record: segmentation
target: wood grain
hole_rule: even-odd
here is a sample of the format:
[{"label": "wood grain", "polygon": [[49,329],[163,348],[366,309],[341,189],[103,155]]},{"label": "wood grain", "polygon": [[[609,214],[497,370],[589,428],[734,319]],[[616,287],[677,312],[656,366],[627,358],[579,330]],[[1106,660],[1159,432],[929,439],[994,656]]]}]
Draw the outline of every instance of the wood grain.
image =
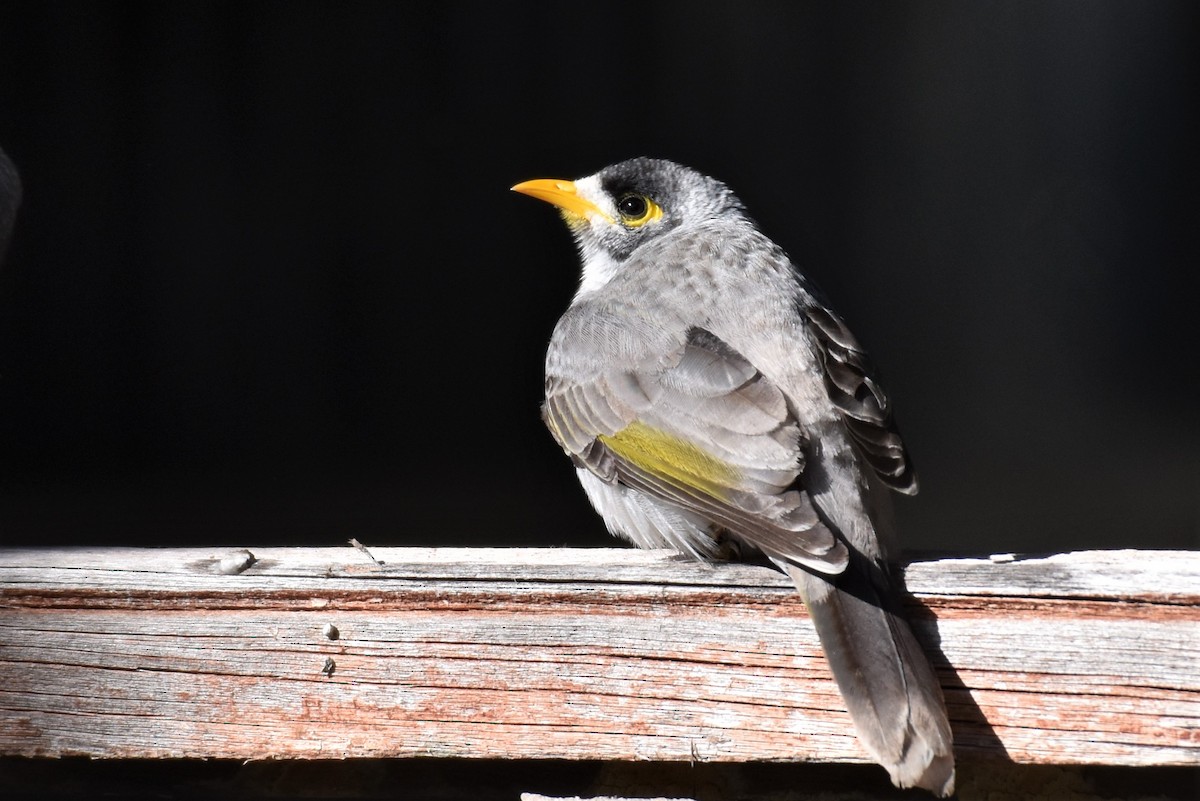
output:
[{"label": "wood grain", "polygon": [[[277,758],[429,756],[694,761],[865,761],[801,603],[781,574],[753,565],[696,565],[665,553],[618,549],[369,549],[248,548],[255,560],[239,573],[237,549],[0,549],[0,756]],[[960,753],[992,754],[1025,764],[1200,765],[1200,553],[1109,550],[1010,560],[950,559],[912,563],[906,573],[915,625],[942,679]]]}]

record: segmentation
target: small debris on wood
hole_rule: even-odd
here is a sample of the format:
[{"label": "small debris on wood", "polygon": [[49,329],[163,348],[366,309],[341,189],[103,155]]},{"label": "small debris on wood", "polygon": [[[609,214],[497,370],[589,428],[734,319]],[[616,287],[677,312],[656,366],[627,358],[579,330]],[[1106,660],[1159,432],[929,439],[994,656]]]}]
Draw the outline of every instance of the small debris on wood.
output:
[{"label": "small debris on wood", "polygon": [[355,538],[350,538],[348,543],[365,555],[374,563],[381,566],[383,563],[372,555],[365,545],[361,543]]},{"label": "small debris on wood", "polygon": [[237,575],[243,572],[253,565],[257,561],[254,555],[248,550],[242,549],[228,554],[219,561],[216,568],[219,573],[226,575]]},{"label": "small debris on wood", "polygon": [[340,636],[340,632],[336,626],[330,623],[326,623],[322,630],[323,636],[330,640],[338,640]]}]

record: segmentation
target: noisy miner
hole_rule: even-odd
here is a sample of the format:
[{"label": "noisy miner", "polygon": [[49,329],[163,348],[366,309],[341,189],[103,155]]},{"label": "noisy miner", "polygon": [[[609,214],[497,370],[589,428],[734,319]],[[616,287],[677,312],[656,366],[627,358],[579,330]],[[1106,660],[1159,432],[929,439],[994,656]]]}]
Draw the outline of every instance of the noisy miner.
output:
[{"label": "noisy miner", "polygon": [[862,743],[898,787],[922,787],[944,797],[953,793],[955,776],[951,733],[938,681],[901,611],[888,551],[895,547],[888,491],[914,494],[918,482],[893,418],[891,405],[859,340],[779,247],[758,229],[732,191],[715,179],[670,161],[636,157],[575,181],[550,179],[522,182],[512,189],[556,205],[577,241],[583,272],[576,296],[554,330],[546,358],[544,422],[575,465],[582,488],[611,531],[643,548],[669,548],[699,559],[724,558],[733,552],[760,552],[791,577],[801,593]]}]

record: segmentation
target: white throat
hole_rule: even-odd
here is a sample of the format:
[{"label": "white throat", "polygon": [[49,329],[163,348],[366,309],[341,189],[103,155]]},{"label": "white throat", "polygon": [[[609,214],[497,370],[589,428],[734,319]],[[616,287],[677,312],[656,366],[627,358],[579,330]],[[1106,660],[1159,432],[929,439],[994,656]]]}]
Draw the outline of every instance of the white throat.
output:
[{"label": "white throat", "polygon": [[[582,224],[591,227],[594,237],[580,237],[576,240],[583,246],[581,251],[582,273],[579,287],[576,294],[576,298],[590,294],[604,287],[614,276],[618,269],[618,264],[609,253],[595,244],[595,240],[601,238],[605,225],[611,225],[616,213],[611,200],[603,191],[598,177],[594,175],[575,181],[575,189],[579,195],[595,204],[609,219],[604,219],[591,215]],[[583,244],[591,239],[590,246]]]},{"label": "white throat", "polygon": [[592,252],[584,254],[581,279],[575,297],[578,298],[592,293],[604,287],[615,275],[619,267],[618,263],[605,251],[598,249]]}]

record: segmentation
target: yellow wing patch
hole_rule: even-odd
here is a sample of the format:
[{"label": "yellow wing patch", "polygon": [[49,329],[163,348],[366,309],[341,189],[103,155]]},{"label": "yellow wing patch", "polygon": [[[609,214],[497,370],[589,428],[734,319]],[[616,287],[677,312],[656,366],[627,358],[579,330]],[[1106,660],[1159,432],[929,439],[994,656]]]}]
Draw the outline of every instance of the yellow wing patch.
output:
[{"label": "yellow wing patch", "polygon": [[685,440],[635,421],[614,435],[601,435],[597,438],[614,453],[638,467],[652,474],[666,477],[686,487],[701,491],[714,498],[725,499],[730,488],[740,482],[740,471]]}]

